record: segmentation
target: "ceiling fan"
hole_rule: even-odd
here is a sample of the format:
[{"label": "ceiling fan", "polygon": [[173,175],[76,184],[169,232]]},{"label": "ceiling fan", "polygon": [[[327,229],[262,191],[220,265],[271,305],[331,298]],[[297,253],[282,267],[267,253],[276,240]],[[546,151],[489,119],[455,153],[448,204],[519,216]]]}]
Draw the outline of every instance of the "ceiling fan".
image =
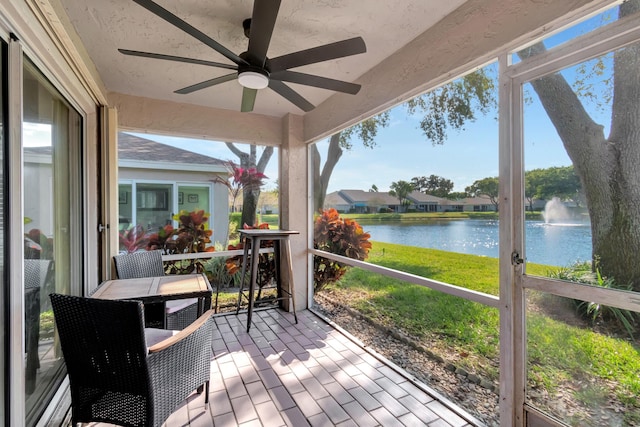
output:
[{"label": "ceiling fan", "polygon": [[258,90],[268,87],[307,113],[315,106],[283,82],[289,82],[351,94],[356,94],[360,89],[360,85],[324,77],[293,71],[289,69],[366,52],[366,46],[361,36],[304,50],[272,58],[266,56],[280,6],[282,0],[254,0],[252,16],[243,22],[244,33],[249,39],[247,52],[236,54],[151,0],[133,0],[141,6],[202,42],[232,61],[234,65],[184,57],[121,49],[117,50],[126,55],[197,64],[232,70],[236,72],[191,85],[175,91],[179,94],[187,94],[229,81],[237,79],[243,87],[241,112],[252,112]]}]

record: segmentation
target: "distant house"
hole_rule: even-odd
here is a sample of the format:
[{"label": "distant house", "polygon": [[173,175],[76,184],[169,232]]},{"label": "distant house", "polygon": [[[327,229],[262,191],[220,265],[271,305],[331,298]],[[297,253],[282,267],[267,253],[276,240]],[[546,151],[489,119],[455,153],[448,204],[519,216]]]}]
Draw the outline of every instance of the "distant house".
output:
[{"label": "distant house", "polygon": [[386,192],[374,192],[359,190],[340,190],[340,191],[328,194],[325,199],[325,208],[333,207],[337,210],[342,212],[361,213],[375,213],[381,210],[386,210],[399,211],[399,200],[395,197],[390,195]]},{"label": "distant house", "polygon": [[414,191],[407,196],[411,202],[409,209],[413,209],[419,212],[442,212],[448,200],[436,196],[430,195],[418,191]]},{"label": "distant house", "polygon": [[324,205],[325,209],[333,208],[340,212],[349,212],[351,206],[349,202],[341,196],[340,192],[333,192],[326,195]]},{"label": "distant house", "polygon": [[497,210],[495,204],[491,202],[490,197],[476,197],[453,200],[443,199],[442,204],[442,211],[449,212],[496,212]]},{"label": "distant house", "polygon": [[[373,192],[361,190],[341,190],[327,194],[325,201],[325,208],[332,208],[345,213],[373,213],[382,211],[403,212],[399,199],[386,192]],[[418,191],[414,191],[408,195],[409,204],[406,210],[420,212],[496,212],[496,207],[488,197],[480,197],[451,200],[430,195]]]},{"label": "distant house", "polygon": [[468,198],[463,199],[464,211],[475,212],[493,212],[497,211],[496,205],[493,203],[489,197],[484,197],[480,197]]},{"label": "distant house", "polygon": [[118,133],[119,229],[125,229],[140,223],[147,231],[155,231],[167,224],[178,225],[171,218],[181,210],[190,211],[202,209],[210,214],[209,227],[213,229],[212,241],[225,243],[228,235],[229,213],[229,196],[228,187],[216,182],[216,177],[227,180],[228,170],[221,160],[124,133]]}]

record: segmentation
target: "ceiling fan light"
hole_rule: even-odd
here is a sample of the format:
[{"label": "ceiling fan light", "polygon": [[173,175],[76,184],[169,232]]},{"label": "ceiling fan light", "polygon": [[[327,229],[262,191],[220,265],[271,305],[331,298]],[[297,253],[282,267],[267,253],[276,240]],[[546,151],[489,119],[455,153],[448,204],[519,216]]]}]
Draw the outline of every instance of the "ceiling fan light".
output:
[{"label": "ceiling fan light", "polygon": [[263,74],[253,71],[243,71],[238,74],[238,80],[240,84],[244,87],[252,89],[262,89],[268,86],[269,81],[268,77]]}]

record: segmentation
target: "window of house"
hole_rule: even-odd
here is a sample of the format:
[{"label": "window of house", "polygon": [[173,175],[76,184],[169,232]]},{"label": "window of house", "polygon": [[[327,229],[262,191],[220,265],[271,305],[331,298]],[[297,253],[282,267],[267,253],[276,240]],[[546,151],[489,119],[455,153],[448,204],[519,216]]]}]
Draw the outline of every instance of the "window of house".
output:
[{"label": "window of house", "polygon": [[160,228],[170,224],[177,225],[176,215],[182,211],[190,212],[203,210],[207,213],[212,212],[211,194],[211,184],[207,183],[165,183],[143,182],[124,183],[120,182],[118,191],[119,203],[119,227],[120,231],[126,230],[136,225],[141,225],[146,232],[155,232]]},{"label": "window of house", "polygon": [[210,195],[211,189],[209,185],[183,184],[178,184],[177,190],[178,192],[178,207],[179,211],[185,211],[190,212],[200,210],[210,211]]},{"label": "window of house", "polygon": [[199,210],[203,210],[207,213],[212,212],[211,196],[210,198],[211,185],[207,183],[192,183],[188,184],[176,183],[137,182],[129,183],[120,183],[118,192],[119,200],[119,230],[126,230],[136,225],[142,226],[145,232],[155,232],[160,228],[170,224],[175,226],[177,222],[175,216],[182,211],[190,212]]}]

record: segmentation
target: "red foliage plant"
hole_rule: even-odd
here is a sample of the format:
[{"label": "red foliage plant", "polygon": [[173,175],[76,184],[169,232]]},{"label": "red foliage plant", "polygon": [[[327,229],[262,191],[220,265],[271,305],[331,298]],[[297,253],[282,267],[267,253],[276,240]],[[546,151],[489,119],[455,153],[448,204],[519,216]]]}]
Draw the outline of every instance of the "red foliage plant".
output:
[{"label": "red foliage plant", "polygon": [[225,163],[229,171],[229,177],[224,179],[220,177],[214,178],[214,182],[224,185],[228,188],[232,197],[232,206],[235,206],[235,202],[242,189],[252,190],[258,189],[264,184],[263,180],[268,177],[256,169],[258,168],[244,168],[237,166],[234,162],[230,161]]},{"label": "red foliage plant", "polygon": [[139,224],[129,229],[121,231],[119,233],[119,241],[121,248],[125,250],[127,254],[128,253],[132,253],[144,248],[149,244],[149,239],[142,225]]},{"label": "red foliage plant", "polygon": [[210,217],[202,210],[190,212],[182,211],[177,215],[179,223],[179,227],[177,231],[178,237],[175,241],[177,244],[178,253],[212,252],[216,249],[212,246],[207,246],[211,241],[212,230],[205,228],[205,224]]},{"label": "red foliage plant", "polygon": [[[205,225],[210,217],[203,210],[199,210],[188,212],[183,210],[173,217],[179,222],[179,226],[176,230],[170,223],[159,229],[159,231],[150,235],[148,241],[147,250],[162,250],[164,254],[178,254],[202,252],[211,252],[216,249],[212,246],[207,246],[211,241],[212,230],[206,228]],[[185,274],[203,271],[203,266],[200,259],[171,262],[164,263],[167,267],[167,272],[171,274]]]},{"label": "red foliage plant", "polygon": [[[314,248],[358,260],[366,260],[372,246],[369,241],[370,235],[364,232],[361,226],[354,220],[341,218],[334,208],[321,211],[314,224]],[[337,281],[346,273],[348,265],[316,255],[314,259],[314,289],[317,293],[329,284]]]}]

